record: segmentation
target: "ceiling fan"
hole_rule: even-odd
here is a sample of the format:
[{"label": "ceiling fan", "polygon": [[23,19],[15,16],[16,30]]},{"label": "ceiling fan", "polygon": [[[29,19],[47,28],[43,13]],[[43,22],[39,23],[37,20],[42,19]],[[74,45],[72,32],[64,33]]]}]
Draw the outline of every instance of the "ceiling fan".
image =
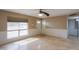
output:
[{"label": "ceiling fan", "polygon": [[41,9],[39,10],[39,14],[37,15],[42,16],[43,16],[43,14],[47,16],[51,15],[50,14],[46,12]]}]

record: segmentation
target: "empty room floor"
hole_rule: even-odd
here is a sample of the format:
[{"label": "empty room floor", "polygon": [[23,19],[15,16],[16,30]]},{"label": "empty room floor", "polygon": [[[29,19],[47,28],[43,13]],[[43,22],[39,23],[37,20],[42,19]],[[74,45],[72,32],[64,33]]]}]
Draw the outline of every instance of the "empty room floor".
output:
[{"label": "empty room floor", "polygon": [[78,47],[79,43],[78,40],[62,39],[57,37],[53,37],[44,35],[38,35],[33,37],[32,37],[22,40],[16,42],[10,43],[0,46],[0,50],[75,50],[79,49],[79,45]]}]

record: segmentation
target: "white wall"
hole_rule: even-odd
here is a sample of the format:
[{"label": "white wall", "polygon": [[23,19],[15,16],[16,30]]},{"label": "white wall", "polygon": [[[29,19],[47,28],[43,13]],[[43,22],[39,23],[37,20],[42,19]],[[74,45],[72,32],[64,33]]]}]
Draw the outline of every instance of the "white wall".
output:
[{"label": "white wall", "polygon": [[65,29],[45,29],[44,28],[43,33],[50,36],[54,36],[62,38],[67,38],[67,30]]}]

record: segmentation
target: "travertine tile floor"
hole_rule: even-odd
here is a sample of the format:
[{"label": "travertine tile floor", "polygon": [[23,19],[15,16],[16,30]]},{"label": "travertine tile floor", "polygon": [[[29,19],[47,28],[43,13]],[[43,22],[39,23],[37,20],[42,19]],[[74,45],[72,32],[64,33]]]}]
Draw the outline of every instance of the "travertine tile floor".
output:
[{"label": "travertine tile floor", "polygon": [[1,46],[0,45],[0,50],[75,50],[79,49],[79,40],[73,40],[67,39],[63,39],[55,37],[47,36],[43,36],[37,35],[39,36],[36,36],[29,38],[19,41],[11,43]]}]

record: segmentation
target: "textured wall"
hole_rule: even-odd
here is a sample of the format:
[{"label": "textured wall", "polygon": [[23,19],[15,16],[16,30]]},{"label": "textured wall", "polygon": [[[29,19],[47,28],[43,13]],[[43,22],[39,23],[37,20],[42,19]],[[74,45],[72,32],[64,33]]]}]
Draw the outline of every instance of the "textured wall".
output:
[{"label": "textured wall", "polygon": [[0,15],[0,31],[6,31],[7,27],[7,17],[2,15]]},{"label": "textured wall", "polygon": [[53,17],[46,19],[47,25],[46,23],[47,27],[52,28],[53,28],[66,29],[67,27],[67,16],[56,16],[58,17]]}]

